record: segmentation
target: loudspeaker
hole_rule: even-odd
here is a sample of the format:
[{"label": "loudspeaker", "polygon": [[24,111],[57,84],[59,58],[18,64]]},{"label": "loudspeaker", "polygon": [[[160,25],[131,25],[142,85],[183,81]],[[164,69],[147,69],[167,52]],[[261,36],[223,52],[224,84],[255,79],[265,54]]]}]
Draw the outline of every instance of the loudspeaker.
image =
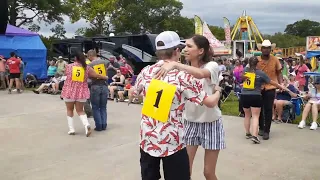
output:
[{"label": "loudspeaker", "polygon": [[8,0],[0,0],[3,2],[1,3],[0,4],[0,34],[5,34],[7,26],[8,20]]}]

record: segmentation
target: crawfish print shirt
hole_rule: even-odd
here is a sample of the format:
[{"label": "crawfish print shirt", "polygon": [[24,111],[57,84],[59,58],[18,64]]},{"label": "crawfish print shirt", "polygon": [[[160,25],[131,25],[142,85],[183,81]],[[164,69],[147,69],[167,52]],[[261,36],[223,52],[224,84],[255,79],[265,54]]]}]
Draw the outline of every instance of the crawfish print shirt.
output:
[{"label": "crawfish print shirt", "polygon": [[[195,103],[197,105],[202,105],[203,100],[208,96],[204,91],[201,83],[191,75],[179,70],[173,70],[168,72],[166,77],[162,80],[177,87],[170,110],[167,123],[163,123],[145,115],[141,114],[140,135],[140,148],[145,152],[154,157],[164,157],[169,156],[186,147],[183,140],[184,134],[184,128],[182,114],[185,108],[185,102],[188,101]],[[145,96],[152,78],[158,71],[163,61],[160,61],[153,65],[145,67],[138,76],[136,82],[134,95],[141,93]]]}]

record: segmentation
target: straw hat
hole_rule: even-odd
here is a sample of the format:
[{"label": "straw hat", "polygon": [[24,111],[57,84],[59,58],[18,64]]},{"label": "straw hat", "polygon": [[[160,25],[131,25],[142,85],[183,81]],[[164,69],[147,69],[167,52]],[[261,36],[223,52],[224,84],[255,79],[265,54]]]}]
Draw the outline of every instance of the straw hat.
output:
[{"label": "straw hat", "polygon": [[275,49],[276,45],[275,43],[271,44],[270,40],[265,40],[261,43],[258,43],[257,46],[258,50],[261,50],[261,47],[271,47],[272,50]]}]

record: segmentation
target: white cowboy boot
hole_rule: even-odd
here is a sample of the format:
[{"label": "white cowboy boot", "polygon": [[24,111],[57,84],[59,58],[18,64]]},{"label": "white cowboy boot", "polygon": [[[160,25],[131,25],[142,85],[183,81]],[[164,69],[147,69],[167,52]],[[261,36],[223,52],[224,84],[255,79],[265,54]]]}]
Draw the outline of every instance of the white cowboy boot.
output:
[{"label": "white cowboy boot", "polygon": [[80,115],[79,117],[83,124],[85,128],[85,132],[87,137],[89,137],[91,133],[91,128],[87,118],[87,117],[86,113],[85,115]]},{"label": "white cowboy boot", "polygon": [[74,127],[73,118],[68,116],[67,117],[69,130],[68,134],[71,135],[75,135],[75,131]]}]

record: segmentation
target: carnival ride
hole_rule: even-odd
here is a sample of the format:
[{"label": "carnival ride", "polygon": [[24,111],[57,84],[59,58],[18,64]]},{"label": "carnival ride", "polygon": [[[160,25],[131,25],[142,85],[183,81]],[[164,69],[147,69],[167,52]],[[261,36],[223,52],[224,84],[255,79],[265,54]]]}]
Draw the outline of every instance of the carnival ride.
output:
[{"label": "carnival ride", "polygon": [[233,41],[238,33],[239,35],[239,39],[242,40],[249,40],[250,42],[250,49],[254,49],[255,48],[253,45],[252,40],[252,36],[257,44],[258,42],[257,35],[262,43],[263,39],[252,17],[246,15],[246,11],[244,11],[242,15],[242,16],[239,17],[232,31],[231,32],[231,38]]}]

